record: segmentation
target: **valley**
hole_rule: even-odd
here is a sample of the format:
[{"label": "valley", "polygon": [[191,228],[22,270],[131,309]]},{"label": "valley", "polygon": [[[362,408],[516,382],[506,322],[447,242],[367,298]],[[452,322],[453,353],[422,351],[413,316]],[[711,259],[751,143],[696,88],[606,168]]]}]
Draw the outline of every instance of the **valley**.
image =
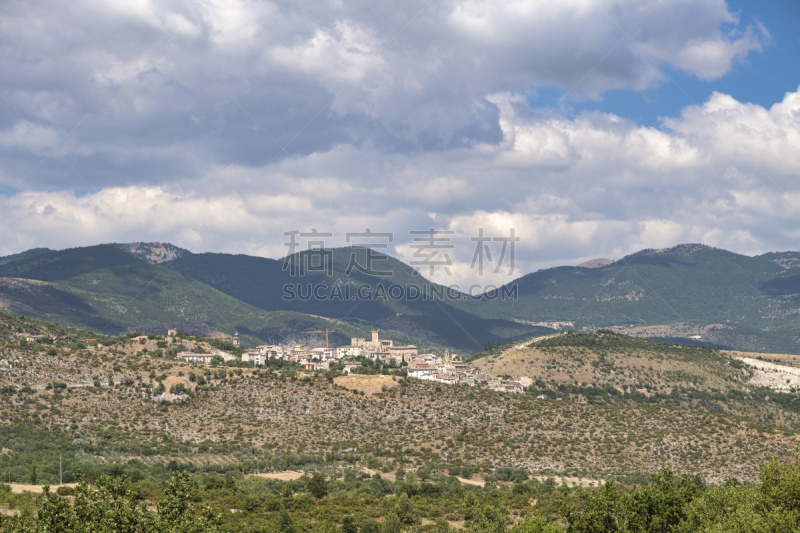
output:
[{"label": "valley", "polygon": [[[119,506],[142,502],[157,521],[171,483],[187,483],[195,503],[184,508],[203,531],[240,531],[401,532],[500,531],[556,533],[579,523],[579,511],[619,485],[626,506],[642,493],[679,482],[697,502],[720,487],[766,486],[765,468],[794,468],[794,450],[800,449],[800,356],[794,355],[792,296],[750,292],[736,321],[719,309],[660,297],[653,306],[647,290],[636,289],[614,262],[541,272],[518,279],[518,299],[503,302],[453,297],[396,261],[396,278],[348,278],[342,267],[352,249],[338,249],[331,276],[312,275],[312,283],[335,287],[357,282],[379,293],[394,283],[412,283],[437,296],[423,301],[379,299],[355,303],[283,301],[277,292],[287,280],[275,260],[219,254],[196,254],[166,245],[150,246],[110,245],[62,251],[37,250],[0,260],[0,490],[0,512],[17,519],[47,515],[48,495],[37,488],[43,483],[59,485],[63,499],[106,483],[122,483],[133,491]],[[687,246],[627,258],[628,267],[673,279],[658,286],[664,294],[722,252]],[[772,257],[741,260],[764,288],[792,282],[795,263]],[[680,320],[669,321],[658,306],[668,305]],[[756,319],[753,304],[776,310]],[[608,292],[587,300],[599,282]]]}]

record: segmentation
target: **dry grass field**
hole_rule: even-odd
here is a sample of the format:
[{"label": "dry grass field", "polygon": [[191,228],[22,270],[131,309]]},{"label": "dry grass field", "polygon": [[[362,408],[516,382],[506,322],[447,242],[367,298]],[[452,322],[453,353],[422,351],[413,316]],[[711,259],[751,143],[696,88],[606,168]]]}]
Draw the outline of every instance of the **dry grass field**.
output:
[{"label": "dry grass field", "polygon": [[348,375],[334,378],[334,383],[339,386],[349,390],[353,390],[370,394],[377,394],[393,388],[397,386],[397,378],[392,376],[378,375]]}]

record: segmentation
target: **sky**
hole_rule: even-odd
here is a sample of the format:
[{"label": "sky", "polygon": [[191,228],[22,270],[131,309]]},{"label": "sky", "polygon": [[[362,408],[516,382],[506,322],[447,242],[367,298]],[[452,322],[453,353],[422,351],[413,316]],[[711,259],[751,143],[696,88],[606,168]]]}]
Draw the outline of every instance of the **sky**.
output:
[{"label": "sky", "polygon": [[501,283],[535,270],[602,257],[617,259],[641,249],[701,243],[749,255],[800,248],[800,4],[792,0],[585,0],[492,2],[480,0],[345,2],[287,2],[256,0],[91,0],[26,2],[10,0],[0,4],[0,257],[35,247],[64,248],[110,242],[166,241],[191,250],[283,257],[293,246],[371,244],[421,269],[426,276],[447,284]]}]

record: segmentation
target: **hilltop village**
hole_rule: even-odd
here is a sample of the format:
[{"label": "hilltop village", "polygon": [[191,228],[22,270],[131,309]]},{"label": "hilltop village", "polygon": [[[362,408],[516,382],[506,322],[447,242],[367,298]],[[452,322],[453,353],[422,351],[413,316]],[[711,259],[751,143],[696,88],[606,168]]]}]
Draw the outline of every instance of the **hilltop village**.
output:
[{"label": "hilltop village", "polygon": [[[467,364],[462,358],[450,355],[448,351],[442,356],[431,353],[421,354],[415,345],[395,345],[394,341],[380,339],[378,329],[372,331],[372,339],[352,338],[349,345],[310,349],[298,344],[288,348],[277,345],[264,345],[245,350],[240,361],[258,366],[265,365],[271,358],[297,364],[308,370],[330,370],[333,364],[342,367],[344,374],[357,373],[364,361],[379,361],[387,368],[405,369],[408,377],[418,379],[456,385],[478,386],[497,391],[521,394],[531,382],[529,378],[522,377],[511,380],[502,380]],[[191,352],[180,352],[178,357],[188,362],[199,363],[210,363],[215,356],[229,361],[237,358],[232,354],[216,349],[207,354],[199,354]],[[232,339],[233,346],[239,346],[239,338],[237,333]]]},{"label": "hilltop village", "polygon": [[[378,329],[372,331],[372,339],[352,338],[349,345],[321,348],[308,348],[299,344],[289,347],[277,345],[263,345],[244,350],[240,358],[230,352],[212,348],[209,353],[197,353],[190,351],[179,352],[176,357],[189,363],[202,364],[211,364],[215,358],[224,362],[241,360],[254,366],[264,366],[270,360],[275,359],[295,364],[312,371],[339,368],[346,374],[357,373],[366,361],[379,362],[386,369],[405,370],[407,377],[446,384],[476,386],[499,392],[522,393],[533,381],[526,376],[508,380],[500,379],[465,362],[461,357],[446,352],[441,356],[431,353],[420,354],[415,345],[395,345],[394,341],[380,339]],[[19,333],[1,336],[33,342],[93,342],[97,339],[80,339],[69,336],[34,335],[26,333]],[[240,340],[237,332],[230,340],[234,347],[240,347]],[[177,330],[168,330],[168,336],[177,336]]]}]

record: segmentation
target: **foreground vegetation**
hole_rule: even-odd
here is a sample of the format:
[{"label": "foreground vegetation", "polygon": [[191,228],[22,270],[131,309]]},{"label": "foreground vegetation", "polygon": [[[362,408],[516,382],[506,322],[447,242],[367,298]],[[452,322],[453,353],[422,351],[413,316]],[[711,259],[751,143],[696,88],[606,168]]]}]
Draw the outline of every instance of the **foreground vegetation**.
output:
[{"label": "foreground vegetation", "polygon": [[43,494],[35,498],[29,493],[16,495],[0,484],[0,502],[14,509],[9,517],[0,516],[0,530],[9,532],[102,531],[154,533],[247,532],[390,533],[446,533],[462,530],[473,533],[497,533],[700,532],[791,532],[800,529],[800,469],[796,460],[783,463],[774,459],[760,466],[759,482],[744,486],[732,478],[722,485],[706,486],[698,477],[676,476],[667,468],[652,476],[647,484],[635,486],[610,482],[598,488],[573,490],[523,482],[507,487],[478,489],[460,484],[457,479],[442,475],[436,482],[419,482],[411,472],[391,483],[378,476],[346,474],[341,478],[328,478],[322,472],[290,482],[232,476],[175,474],[158,486],[138,475],[134,481],[121,467],[111,475],[92,479],[81,476],[77,488],[61,487],[54,494],[45,486]]},{"label": "foreground vegetation", "polygon": [[[603,331],[555,337],[517,351],[549,361],[525,395],[498,393],[476,387],[452,386],[403,378],[402,371],[365,365],[363,375],[342,376],[338,371],[309,372],[278,360],[257,369],[239,361],[198,365],[175,360],[179,351],[209,352],[213,347],[239,354],[242,350],[222,341],[185,334],[169,337],[153,334],[104,337],[0,313],[0,333],[24,331],[65,338],[34,342],[0,337],[0,483],[0,512],[7,514],[2,531],[294,531],[359,533],[444,532],[462,528],[470,532],[711,531],[755,531],[741,524],[758,524],[756,531],[795,531],[800,479],[796,462],[788,452],[800,443],[794,424],[794,395],[771,393],[769,399],[732,394],[717,411],[695,394],[723,394],[746,385],[747,371],[716,350],[665,345]],[[11,483],[53,484],[77,482],[39,495],[11,492]],[[754,407],[776,415],[772,419],[740,416]],[[501,347],[480,360],[497,362],[508,347]]]}]

